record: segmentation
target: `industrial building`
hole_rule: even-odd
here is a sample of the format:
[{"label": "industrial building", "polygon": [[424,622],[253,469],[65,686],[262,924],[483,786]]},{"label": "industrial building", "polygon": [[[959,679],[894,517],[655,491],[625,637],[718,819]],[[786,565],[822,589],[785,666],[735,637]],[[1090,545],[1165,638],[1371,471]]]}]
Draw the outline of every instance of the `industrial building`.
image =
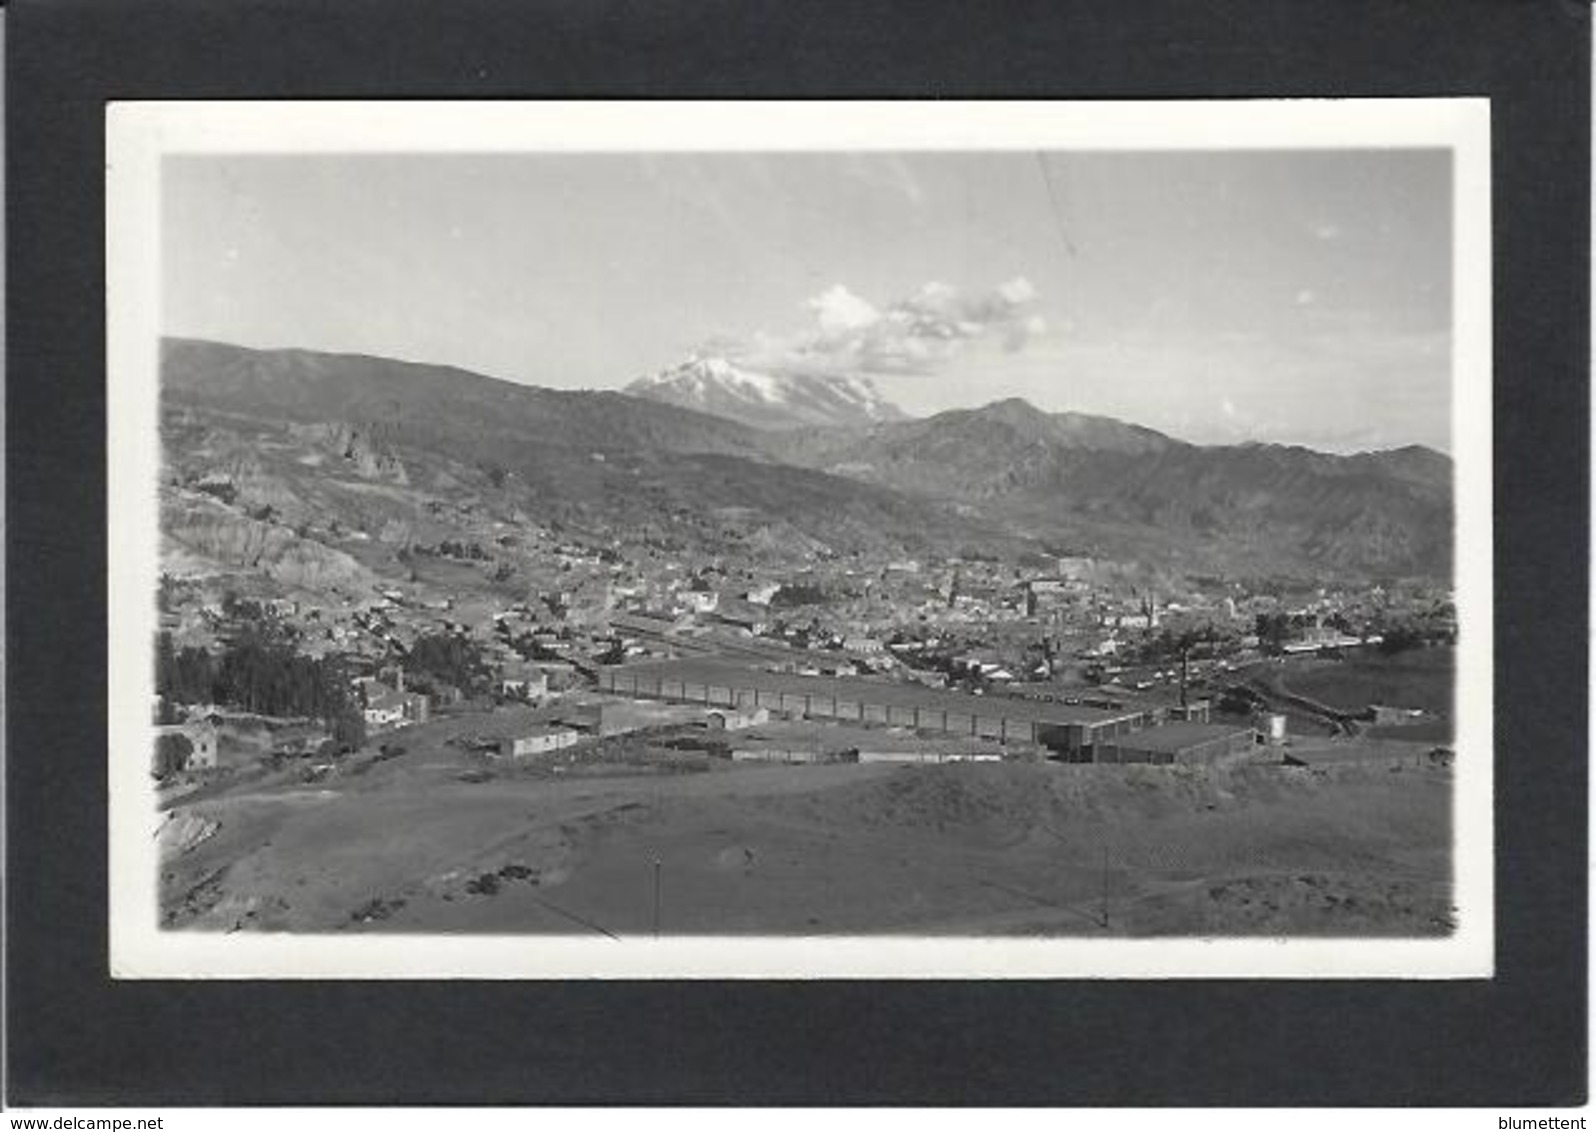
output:
[{"label": "industrial building", "polygon": [[1148,729],[1099,744],[1093,752],[1093,761],[1099,763],[1145,763],[1150,764],[1211,765],[1247,755],[1255,745],[1255,732],[1249,727],[1190,722],[1178,722]]},{"label": "industrial building", "polygon": [[765,708],[776,714],[839,722],[890,725],[946,734],[1044,746],[1071,761],[1093,761],[1093,748],[1151,727],[1158,719],[1153,711],[1134,708],[1117,712],[1087,707],[996,696],[979,696],[907,684],[846,677],[826,678],[763,671],[723,661],[693,658],[599,668],[599,688],[616,695],[744,709]]},{"label": "industrial building", "polygon": [[955,735],[929,738],[900,729],[843,724],[802,722],[774,722],[737,737],[730,750],[732,760],[795,763],[899,763],[996,762],[1015,755],[996,742]]}]

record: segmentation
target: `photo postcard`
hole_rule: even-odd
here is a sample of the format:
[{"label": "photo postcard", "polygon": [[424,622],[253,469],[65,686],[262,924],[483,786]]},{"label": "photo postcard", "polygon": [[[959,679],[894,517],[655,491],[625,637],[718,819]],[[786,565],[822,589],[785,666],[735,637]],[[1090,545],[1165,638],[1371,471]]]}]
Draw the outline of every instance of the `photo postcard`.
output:
[{"label": "photo postcard", "polygon": [[1228,102],[119,102],[107,106],[112,972],[117,978],[773,978],[1480,977],[1492,974],[1492,486],[1489,102],[1480,98]]}]

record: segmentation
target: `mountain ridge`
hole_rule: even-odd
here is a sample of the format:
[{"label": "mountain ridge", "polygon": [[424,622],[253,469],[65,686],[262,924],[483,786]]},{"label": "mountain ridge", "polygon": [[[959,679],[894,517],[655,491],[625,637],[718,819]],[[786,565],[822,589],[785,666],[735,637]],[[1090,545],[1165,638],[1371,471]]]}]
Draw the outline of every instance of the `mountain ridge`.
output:
[{"label": "mountain ridge", "polygon": [[[1394,575],[1448,573],[1451,565],[1451,460],[1419,445],[1344,456],[1284,445],[1201,446],[1107,417],[1043,411],[1017,397],[922,418],[770,429],[615,391],[554,390],[511,383],[451,367],[304,351],[256,351],[198,340],[163,341],[163,397],[167,402],[302,424],[335,422],[346,446],[375,438],[392,451],[425,451],[513,477],[547,506],[618,528],[669,513],[681,521],[722,508],[749,508],[766,524],[824,543],[831,525],[847,522],[850,540],[964,546],[972,539],[1062,540],[1107,557],[1138,557],[1217,568]],[[383,452],[357,453],[374,467],[386,467]]]},{"label": "mountain ridge", "polygon": [[1013,397],[974,409],[950,410],[927,418],[850,431],[800,433],[780,439],[784,459],[925,497],[949,499],[1003,514],[1037,529],[1103,524],[1164,530],[1178,543],[1224,540],[1242,551],[1278,542],[1310,560],[1339,570],[1449,572],[1451,559],[1451,459],[1419,446],[1346,456],[1277,444],[1197,445],[1109,418],[1047,413]]}]

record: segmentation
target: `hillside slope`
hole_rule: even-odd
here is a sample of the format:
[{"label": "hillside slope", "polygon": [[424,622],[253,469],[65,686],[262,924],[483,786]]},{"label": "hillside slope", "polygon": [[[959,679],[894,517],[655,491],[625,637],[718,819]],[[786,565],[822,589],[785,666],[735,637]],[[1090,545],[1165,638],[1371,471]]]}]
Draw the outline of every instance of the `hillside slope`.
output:
[{"label": "hillside slope", "polygon": [[913,494],[964,501],[1032,529],[1069,532],[1119,545],[1134,535],[1144,547],[1155,531],[1169,548],[1220,561],[1290,564],[1315,570],[1442,576],[1450,572],[1452,529],[1451,460],[1421,446],[1345,457],[1281,445],[1198,446],[1109,418],[1043,412],[1014,398],[975,409],[944,412],[931,418],[850,430],[811,430],[765,442],[787,459]]},{"label": "hillside slope", "polygon": [[780,555],[840,553],[876,548],[892,553],[964,546],[1001,547],[1011,540],[1000,528],[931,500],[820,471],[772,463],[743,425],[615,393],[553,391],[516,385],[446,368],[298,351],[255,351],[209,343],[174,341],[166,345],[163,374],[163,528],[173,552],[232,569],[251,569],[295,581],[403,573],[394,556],[406,546],[451,540],[492,544],[516,528],[563,528],[606,543],[618,535],[711,554],[727,544]]},{"label": "hillside slope", "polygon": [[[445,367],[295,350],[263,351],[175,339],[163,345],[163,404],[211,427],[269,428],[285,439],[236,445],[235,459],[282,443],[302,450],[271,472],[280,483],[255,485],[261,502],[314,516],[318,507],[334,507],[314,462],[332,456],[338,469],[411,496],[407,507],[425,509],[440,477],[503,511],[613,534],[651,532],[704,545],[749,538],[772,547],[849,550],[873,547],[937,554],[1040,544],[1101,558],[1207,572],[1353,577],[1450,574],[1452,537],[1451,460],[1418,447],[1344,457],[1279,445],[1198,446],[1112,418],[1040,411],[1018,398],[926,418],[771,430],[635,395],[527,387]],[[191,437],[171,447],[179,455],[210,450]]]}]

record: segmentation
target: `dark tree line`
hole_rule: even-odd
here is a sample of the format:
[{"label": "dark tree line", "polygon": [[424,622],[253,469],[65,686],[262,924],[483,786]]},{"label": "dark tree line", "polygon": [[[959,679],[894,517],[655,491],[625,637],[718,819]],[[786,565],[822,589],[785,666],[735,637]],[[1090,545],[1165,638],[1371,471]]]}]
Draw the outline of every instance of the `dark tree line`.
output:
[{"label": "dark tree line", "polygon": [[154,765],[154,772],[157,778],[164,779],[184,769],[193,750],[192,743],[184,735],[173,733],[160,735],[157,741]]},{"label": "dark tree line", "polygon": [[247,635],[223,646],[217,654],[194,646],[176,649],[168,632],[158,636],[156,655],[156,690],[165,702],[193,704],[214,703],[265,715],[313,717],[327,722],[340,742],[358,746],[364,739],[364,720],[359,705],[353,702],[346,670],[337,658],[319,659],[298,654],[287,644],[269,637]]},{"label": "dark tree line", "polygon": [[449,633],[433,633],[418,638],[403,660],[406,672],[455,685],[468,695],[480,694],[487,686],[491,674],[478,646],[465,638]]},{"label": "dark tree line", "polygon": [[826,603],[829,597],[824,590],[816,586],[805,584],[783,584],[772,597],[769,604],[772,609],[791,608]]},{"label": "dark tree line", "polygon": [[[1383,620],[1359,627],[1338,611],[1325,619],[1325,624],[1341,632],[1354,635],[1366,633],[1379,634],[1383,638],[1378,647],[1380,652],[1388,655],[1434,643],[1444,643],[1449,639],[1446,628],[1416,619],[1400,620]],[[1316,623],[1311,615],[1279,613],[1259,613],[1255,620],[1255,630],[1264,652],[1279,653],[1287,643]]]},{"label": "dark tree line", "polygon": [[1301,629],[1304,623],[1301,617],[1283,613],[1258,613],[1255,618],[1255,633],[1264,652],[1274,654],[1283,650],[1283,646]]},{"label": "dark tree line", "polygon": [[1377,651],[1385,655],[1392,655],[1424,646],[1430,642],[1430,636],[1416,626],[1406,625],[1394,625],[1385,629]]}]

